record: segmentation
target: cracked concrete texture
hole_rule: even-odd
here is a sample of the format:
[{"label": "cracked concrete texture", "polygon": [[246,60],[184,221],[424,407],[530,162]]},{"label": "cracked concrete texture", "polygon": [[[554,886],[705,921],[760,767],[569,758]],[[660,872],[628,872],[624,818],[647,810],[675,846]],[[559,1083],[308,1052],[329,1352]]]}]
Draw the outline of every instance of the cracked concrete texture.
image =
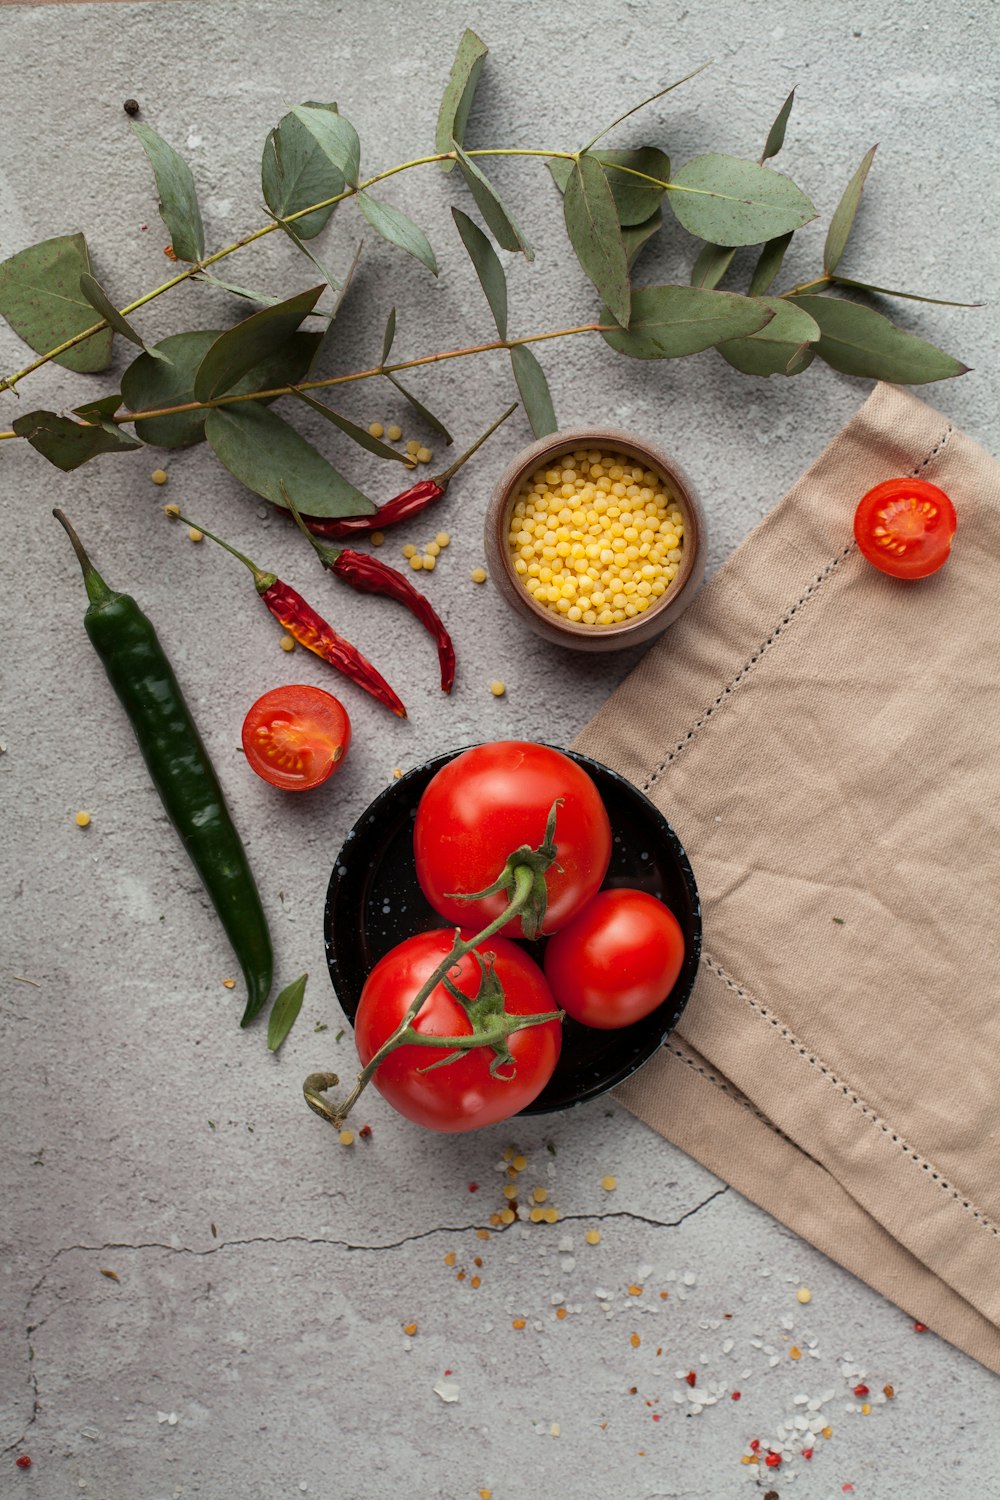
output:
[{"label": "cracked concrete texture", "polygon": [[[397,767],[487,735],[570,740],[634,660],[557,656],[519,627],[493,592],[470,585],[490,483],[529,435],[520,413],[452,490],[438,513],[455,540],[427,588],[455,631],[460,673],[453,699],[441,701],[430,643],[377,600],[341,599],[337,621],[404,691],[412,714],[404,726],[345,688],[356,741],[334,784],[315,796],[281,800],[245,773],[237,732],[249,702],[280,679],[330,685],[319,663],[284,657],[239,568],[158,522],[169,497],[320,601],[311,559],[197,448],[172,454],[168,491],[153,490],[142,452],[61,475],[19,445],[3,444],[3,546],[16,604],[7,621],[3,849],[4,1203],[0,1325],[0,1493],[116,1500],[438,1497],[513,1500],[530,1493],[726,1497],[754,1487],[757,1472],[738,1463],[746,1439],[790,1417],[796,1393],[836,1388],[831,1439],[795,1479],[804,1500],[854,1488],[879,1500],[990,1495],[999,1461],[995,1381],[738,1197],[611,1102],[455,1139],[420,1134],[371,1096],[372,1141],[344,1151],[301,1103],[300,1080],[315,1067],[350,1075],[351,1049],[325,976],[321,926],[326,880],[344,833]],[[712,56],[713,70],[623,128],[622,143],[662,139],[678,162],[710,149],[753,156],[789,87],[799,89],[781,165],[812,193],[822,216],[792,246],[790,277],[813,274],[829,212],[870,143],[882,143],[849,252],[851,273],[933,295],[980,301],[997,279],[997,239],[982,234],[982,189],[994,162],[985,56],[996,46],[994,6],[861,1],[850,8],[667,3],[437,4],[432,15],[379,0],[358,8],[311,0],[0,8],[6,146],[0,179],[0,256],[55,233],[86,229],[98,275],[123,299],[163,279],[165,236],[120,104],[128,94],[193,164],[213,246],[257,224],[259,143],[292,100],[336,97],[359,129],[374,169],[425,148],[457,36],[471,23],[492,47],[471,125],[477,143],[573,146],[632,102]],[[83,634],[80,577],[47,511],[63,503],[111,582],[137,593],[173,657],[248,844],[273,928],[282,982],[307,968],[312,975],[301,1020],[277,1058],[238,1026],[240,998],[220,985],[234,966]],[[790,383],[747,381],[709,354],[678,364],[631,363],[583,340],[548,346],[542,357],[564,425],[609,420],[661,438],[691,476],[707,508],[714,569],[856,409],[869,386],[816,366]],[[396,177],[390,198],[428,229],[443,268],[438,283],[369,238],[342,320],[337,368],[368,365],[390,306],[399,307],[399,352],[409,356],[490,336],[483,302],[449,224],[461,188],[432,171]],[[573,324],[596,303],[569,256],[547,173],[506,165],[495,174],[539,251],[534,267],[507,260],[516,332]],[[896,319],[965,359],[974,373],[924,394],[988,448],[1000,448],[994,318],[988,313],[897,303]],[[411,382],[466,440],[511,398],[501,361],[447,364]],[[515,1140],[565,1221],[475,1235],[502,1202],[497,1160]],[[240,313],[225,294],[192,285],[135,316],[151,338]],[[232,278],[278,292],[301,284],[299,264],[275,235],[232,264]],[[112,385],[47,368],[0,412],[72,404]],[[899,1393],[867,1419],[844,1411],[843,1353]],[[742,1390],[694,1416],[672,1400],[688,1368]],[[686,279],[691,245],[675,227],[648,260],[648,280]],[[363,387],[342,402],[355,419],[409,417]],[[359,232],[346,210],[331,225],[331,258],[344,269]],[[385,472],[343,456],[363,485],[384,496]],[[0,364],[19,367],[24,346],[0,328]],[[789,1338],[815,1338],[819,1356],[786,1361]],[[433,1389],[450,1368],[461,1396],[447,1405]],[[94,815],[86,833],[71,823],[81,805]],[[752,1340],[780,1349],[775,1367]]]}]

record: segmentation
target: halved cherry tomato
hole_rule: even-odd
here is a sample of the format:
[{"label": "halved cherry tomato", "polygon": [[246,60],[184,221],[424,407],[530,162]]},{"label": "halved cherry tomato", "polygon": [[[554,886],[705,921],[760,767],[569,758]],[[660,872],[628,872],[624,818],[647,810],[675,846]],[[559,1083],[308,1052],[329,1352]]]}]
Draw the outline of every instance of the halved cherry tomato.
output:
[{"label": "halved cherry tomato", "polygon": [[954,506],[946,493],[926,480],[900,478],[883,482],[868,492],[858,505],[854,520],[854,532],[859,548],[866,559],[882,572],[897,578],[915,579],[927,576],[941,567],[948,557],[957,522]]},{"label": "halved cherry tomato", "polygon": [[604,1030],[627,1026],[649,1014],[667,998],[678,977],[684,961],[685,945],[681,926],[669,908],[647,892],[628,888],[609,888],[598,893],[573,920],[549,940],[544,957],[544,971],[557,1004],[581,1024]]},{"label": "halved cherry tomato", "polygon": [[351,727],[347,712],[332,694],[310,685],[294,684],[277,688],[266,693],[253,704],[243,723],[242,742],[248,763],[255,772],[271,785],[293,791],[310,789],[323,783],[341,763],[350,745]]}]

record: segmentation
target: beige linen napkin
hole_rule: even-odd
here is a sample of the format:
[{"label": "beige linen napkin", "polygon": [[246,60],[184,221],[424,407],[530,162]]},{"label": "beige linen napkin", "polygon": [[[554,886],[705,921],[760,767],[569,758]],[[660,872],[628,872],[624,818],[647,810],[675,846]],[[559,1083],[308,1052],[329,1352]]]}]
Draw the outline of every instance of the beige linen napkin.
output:
[{"label": "beige linen napkin", "polygon": [[[705,952],[694,994],[673,1038],[618,1094],[628,1108],[780,1220],[987,1367],[1000,1373],[1000,965],[998,957],[1000,711],[1000,466],[929,406],[896,388],[881,386],[586,727],[575,746],[627,775],[661,807],[688,849],[703,898]],[[853,544],[852,516],[860,496],[877,482],[902,475],[925,476],[952,496],[959,519],[952,557],[940,572],[918,583],[893,580],[872,569]]]}]

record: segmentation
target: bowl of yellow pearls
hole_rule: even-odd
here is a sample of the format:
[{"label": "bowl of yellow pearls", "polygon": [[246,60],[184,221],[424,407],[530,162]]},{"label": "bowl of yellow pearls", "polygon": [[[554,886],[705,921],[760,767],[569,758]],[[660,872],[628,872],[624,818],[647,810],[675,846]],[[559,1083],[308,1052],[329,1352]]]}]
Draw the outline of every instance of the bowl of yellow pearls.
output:
[{"label": "bowl of yellow pearls", "polygon": [[704,575],[706,545],[704,515],[689,483],[672,459],[653,444],[621,430],[583,428],[557,432],[530,445],[509,465],[496,486],[486,515],[485,545],[490,574],[502,596],[537,634],[555,643],[583,651],[610,651],[649,641],[667,627],[691,601]]}]

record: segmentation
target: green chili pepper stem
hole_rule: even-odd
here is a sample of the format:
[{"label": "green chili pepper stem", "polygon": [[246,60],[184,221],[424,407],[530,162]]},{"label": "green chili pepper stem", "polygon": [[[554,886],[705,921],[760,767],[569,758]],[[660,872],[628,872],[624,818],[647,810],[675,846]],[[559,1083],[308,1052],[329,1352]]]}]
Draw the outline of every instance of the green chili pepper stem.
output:
[{"label": "green chili pepper stem", "polygon": [[105,582],[92,563],[75,530],[63,512],[56,507],[52,513],[68,535],[81,566],[88,598],[91,603],[96,604],[110,602],[116,595]]},{"label": "green chili pepper stem", "polygon": [[471,446],[452,463],[450,467],[434,478],[434,482],[440,487],[444,489],[454,475],[490,436],[517,410],[519,403],[513,403]]},{"label": "green chili pepper stem", "polygon": [[298,527],[309,540],[325,568],[332,569],[340,556],[343,549],[327,547],[308,529],[295,503],[292,499],[283,481],[279,481],[280,490],[286,506],[291,513]]},{"label": "green chili pepper stem", "polygon": [[241,561],[252,573],[258,593],[263,594],[277,581],[277,575],[262,570],[240,551],[214,534],[205,527],[185,517],[178,512],[175,519],[190,527],[199,531]]}]

